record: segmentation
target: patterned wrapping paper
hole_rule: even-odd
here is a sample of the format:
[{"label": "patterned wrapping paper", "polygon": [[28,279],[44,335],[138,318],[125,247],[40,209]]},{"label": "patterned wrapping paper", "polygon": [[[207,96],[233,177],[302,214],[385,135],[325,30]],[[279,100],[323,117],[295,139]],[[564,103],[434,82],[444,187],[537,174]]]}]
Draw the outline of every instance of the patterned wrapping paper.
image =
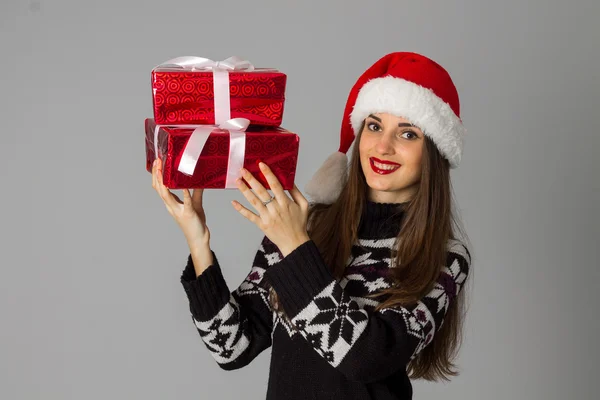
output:
[{"label": "patterned wrapping paper", "polygon": [[[163,163],[163,182],[169,189],[198,188],[225,188],[229,151],[229,132],[216,129],[209,137],[203,149],[192,176],[181,173],[177,168],[187,142],[193,131],[193,128],[161,127],[158,134],[158,147],[159,157]],[[250,126],[246,131],[246,144],[244,162],[244,168],[248,169],[266,188],[270,188],[266,180],[259,169],[258,162],[262,161],[268,165],[279,180],[285,190],[293,189],[297,165],[299,146],[299,139],[298,135],[280,127],[256,127]],[[145,124],[146,171],[151,172],[153,162],[155,158],[154,147],[154,138],[156,123],[153,119],[146,119]]]},{"label": "patterned wrapping paper", "polygon": [[[157,123],[163,125],[202,124],[215,124],[213,77],[212,71],[189,71],[165,68],[158,68],[152,71],[152,86],[154,118]],[[285,93],[287,76],[283,73],[275,70],[265,69],[257,69],[253,71],[229,71],[230,113],[230,118],[246,118],[250,120],[251,125],[280,126],[282,122],[285,99]]]}]

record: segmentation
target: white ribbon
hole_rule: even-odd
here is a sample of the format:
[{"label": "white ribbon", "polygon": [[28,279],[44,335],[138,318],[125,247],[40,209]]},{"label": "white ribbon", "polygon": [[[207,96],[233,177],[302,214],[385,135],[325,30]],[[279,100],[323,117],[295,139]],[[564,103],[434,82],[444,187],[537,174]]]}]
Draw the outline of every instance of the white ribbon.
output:
[{"label": "white ribbon", "polygon": [[184,56],[180,57],[176,57],[158,65],[155,69],[160,68],[178,68],[188,69],[192,71],[196,70],[201,71],[220,69],[223,70],[235,70],[254,71],[254,65],[248,61],[236,56],[233,56],[221,61],[214,61],[207,58],[192,56]]},{"label": "white ribbon", "polygon": [[229,75],[229,71],[246,71],[250,72],[255,70],[254,65],[248,61],[236,56],[233,56],[221,61],[214,61],[206,58],[191,56],[184,56],[171,59],[155,67],[155,70],[159,68],[173,68],[194,71],[213,71],[213,83],[214,99],[215,121],[216,125],[222,124],[231,119],[230,96]]},{"label": "white ribbon", "polygon": [[[245,131],[250,124],[250,120],[243,118],[230,119],[219,125],[174,125],[173,128],[193,128],[194,130],[189,139],[184,150],[177,170],[189,176],[193,175],[195,169],[199,158],[209,136],[215,129],[226,130],[230,136],[230,141],[225,188],[236,188],[236,181],[241,175],[240,171],[243,165],[245,154],[246,135]],[[161,127],[165,127],[165,125],[156,125],[154,133],[154,140],[155,158],[158,158],[158,134]]]}]

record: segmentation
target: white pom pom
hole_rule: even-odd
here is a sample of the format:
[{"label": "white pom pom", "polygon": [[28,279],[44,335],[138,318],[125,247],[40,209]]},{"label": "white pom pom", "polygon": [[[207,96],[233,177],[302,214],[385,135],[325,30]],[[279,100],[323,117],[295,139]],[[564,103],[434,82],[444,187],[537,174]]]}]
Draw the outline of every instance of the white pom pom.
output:
[{"label": "white pom pom", "polygon": [[345,153],[337,151],[329,156],[307,184],[305,187],[306,194],[308,194],[312,201],[317,203],[332,204],[339,196],[347,178],[348,164],[348,159]]}]

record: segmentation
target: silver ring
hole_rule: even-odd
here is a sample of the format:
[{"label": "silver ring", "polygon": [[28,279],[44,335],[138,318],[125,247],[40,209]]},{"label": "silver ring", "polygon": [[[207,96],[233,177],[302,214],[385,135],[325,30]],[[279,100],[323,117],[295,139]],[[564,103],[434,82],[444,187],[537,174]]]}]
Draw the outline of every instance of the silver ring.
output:
[{"label": "silver ring", "polygon": [[270,199],[264,202],[263,203],[264,206],[268,205],[271,202],[275,199],[275,196],[272,196]]}]

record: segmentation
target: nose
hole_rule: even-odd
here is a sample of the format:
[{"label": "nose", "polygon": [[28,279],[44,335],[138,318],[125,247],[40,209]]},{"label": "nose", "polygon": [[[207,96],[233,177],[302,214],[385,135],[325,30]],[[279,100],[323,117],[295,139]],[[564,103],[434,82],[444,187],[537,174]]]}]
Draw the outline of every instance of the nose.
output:
[{"label": "nose", "polygon": [[380,154],[385,155],[389,155],[394,154],[393,140],[392,135],[386,133],[381,135],[375,147],[375,150]]}]

